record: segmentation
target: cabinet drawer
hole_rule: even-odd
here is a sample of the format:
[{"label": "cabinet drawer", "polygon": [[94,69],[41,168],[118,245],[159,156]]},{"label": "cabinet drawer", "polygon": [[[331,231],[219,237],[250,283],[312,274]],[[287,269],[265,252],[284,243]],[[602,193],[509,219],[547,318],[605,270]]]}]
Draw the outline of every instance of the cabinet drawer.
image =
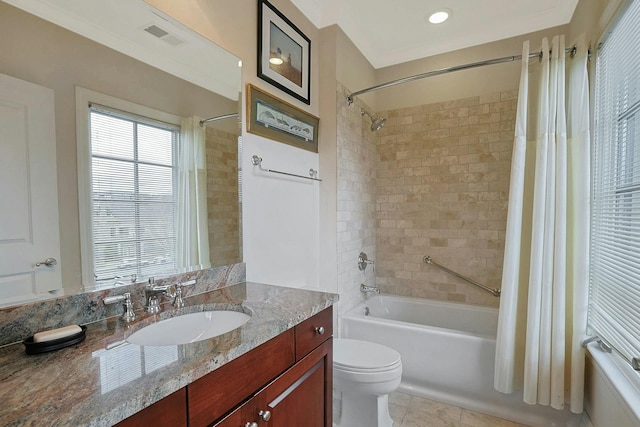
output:
[{"label": "cabinet drawer", "polygon": [[294,331],[290,329],[238,358],[224,365],[187,386],[189,427],[208,426],[221,417],[293,364],[294,360]]},{"label": "cabinet drawer", "polygon": [[299,360],[315,348],[321,344],[333,335],[333,318],[332,307],[329,307],[301,323],[295,327],[295,340],[296,360]]}]

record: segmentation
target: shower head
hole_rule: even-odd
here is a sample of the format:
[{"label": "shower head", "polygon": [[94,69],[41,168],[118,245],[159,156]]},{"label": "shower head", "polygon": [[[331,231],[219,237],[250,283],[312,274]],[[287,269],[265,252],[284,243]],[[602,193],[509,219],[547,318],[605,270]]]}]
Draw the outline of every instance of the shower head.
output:
[{"label": "shower head", "polygon": [[365,114],[371,119],[372,123],[370,128],[372,132],[376,131],[380,129],[385,125],[386,119],[381,117],[375,117],[363,109],[361,109],[361,116],[364,116]]}]

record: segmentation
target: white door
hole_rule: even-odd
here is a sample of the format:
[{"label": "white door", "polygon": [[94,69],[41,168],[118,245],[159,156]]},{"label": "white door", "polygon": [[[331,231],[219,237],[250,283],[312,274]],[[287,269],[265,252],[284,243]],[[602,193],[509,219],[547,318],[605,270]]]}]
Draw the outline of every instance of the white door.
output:
[{"label": "white door", "polygon": [[[36,300],[62,294],[57,191],[54,105],[54,93],[50,89],[8,76],[0,74],[0,306]],[[48,259],[53,259],[50,266],[43,264]]]}]

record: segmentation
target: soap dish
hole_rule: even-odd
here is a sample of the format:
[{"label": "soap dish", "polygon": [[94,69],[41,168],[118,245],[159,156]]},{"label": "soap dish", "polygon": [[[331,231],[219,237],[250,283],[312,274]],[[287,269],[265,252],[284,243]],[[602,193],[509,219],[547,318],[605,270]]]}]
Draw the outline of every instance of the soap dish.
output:
[{"label": "soap dish", "polygon": [[57,350],[77,344],[85,340],[87,327],[83,325],[84,326],[80,326],[81,331],[75,334],[65,337],[48,341],[35,343],[33,341],[33,336],[27,338],[22,342],[25,345],[27,354],[38,354]]}]

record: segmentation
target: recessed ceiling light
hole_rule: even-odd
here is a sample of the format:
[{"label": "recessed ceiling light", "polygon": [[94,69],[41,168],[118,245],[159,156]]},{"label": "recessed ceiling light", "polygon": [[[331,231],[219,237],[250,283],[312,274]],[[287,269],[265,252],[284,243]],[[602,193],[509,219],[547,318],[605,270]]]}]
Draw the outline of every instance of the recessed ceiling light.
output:
[{"label": "recessed ceiling light", "polygon": [[279,65],[283,64],[283,60],[281,58],[277,57],[274,57],[269,59],[269,62],[274,65]]},{"label": "recessed ceiling light", "polygon": [[427,19],[430,23],[435,24],[439,24],[444,22],[452,15],[452,11],[450,9],[446,8],[442,8],[434,11],[429,14]]}]

